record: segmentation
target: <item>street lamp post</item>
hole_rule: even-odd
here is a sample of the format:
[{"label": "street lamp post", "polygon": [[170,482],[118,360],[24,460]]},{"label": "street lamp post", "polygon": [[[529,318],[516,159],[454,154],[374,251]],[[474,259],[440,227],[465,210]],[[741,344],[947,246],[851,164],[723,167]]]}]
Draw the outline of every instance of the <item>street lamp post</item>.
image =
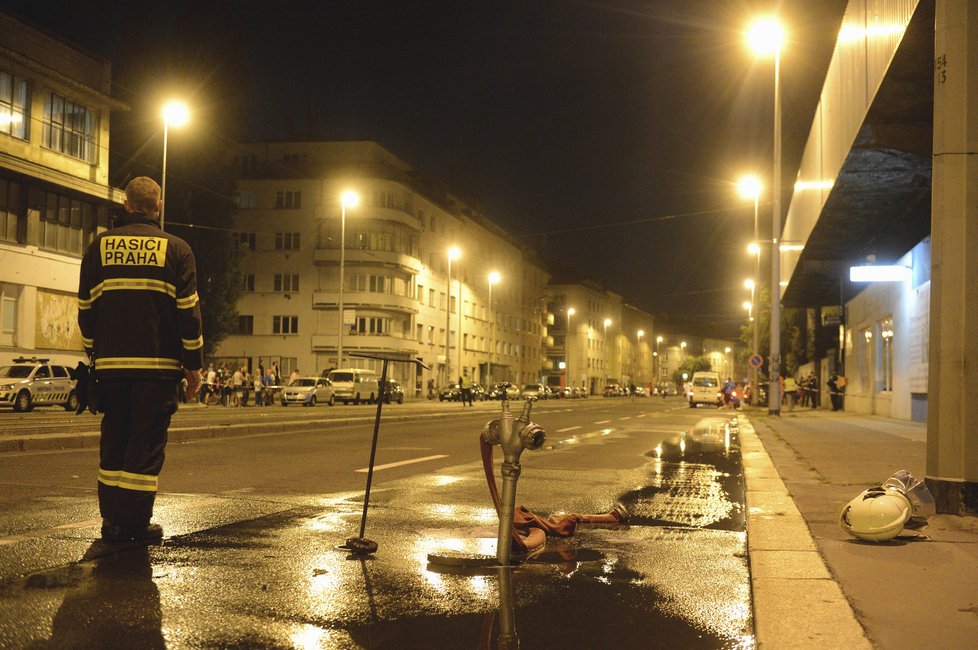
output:
[{"label": "street lamp post", "polygon": [[664,340],[661,335],[656,337],[656,351],[655,358],[656,356],[655,381],[656,385],[659,385],[661,380],[661,366],[660,345]]},{"label": "street lamp post", "polygon": [[186,105],[181,102],[175,100],[166,103],[162,110],[164,125],[163,156],[162,167],[161,192],[160,229],[164,230],[164,219],[166,204],[167,148],[168,150],[168,133],[170,125],[179,126],[185,125],[189,118],[189,111]]},{"label": "street lamp post", "polygon": [[[754,237],[753,244],[756,249],[754,272],[754,276],[749,286],[751,290],[751,320],[753,320],[752,316],[757,310],[755,289],[760,283],[760,247],[759,212],[759,197],[761,189],[760,180],[755,176],[744,176],[739,182],[740,194],[745,198],[752,198],[754,205]],[[759,354],[759,331],[755,323],[750,323],[752,328],[752,354]],[[751,399],[753,403],[758,380],[758,369],[751,365],[751,384],[752,388]]]},{"label": "street lamp post", "polygon": [[633,379],[632,383],[634,383],[635,379],[640,379],[639,374],[642,369],[641,341],[644,336],[644,330],[640,329],[637,332],[637,340],[636,347],[637,355],[636,360],[637,370],[636,375]]},{"label": "street lamp post", "polygon": [[488,304],[488,309],[490,321],[490,341],[489,362],[487,384],[487,389],[491,389],[492,385],[492,368],[494,357],[494,349],[495,343],[494,339],[495,327],[495,317],[492,311],[492,289],[494,284],[498,283],[501,279],[500,273],[493,271],[488,274],[489,297]]},{"label": "street lamp post", "polygon": [[771,190],[772,202],[771,277],[770,342],[769,375],[769,415],[780,415],[780,275],[781,185],[781,108],[780,85],[780,53],[784,38],[784,31],[776,20],[769,18],[756,21],[748,33],[749,43],[757,54],[774,56],[774,141],[772,186]]},{"label": "street lamp post", "polygon": [[603,356],[605,365],[605,384],[609,383],[610,378],[607,371],[608,362],[607,347],[607,330],[608,326],[612,324],[612,320],[609,318],[605,318],[603,322],[604,329],[603,330],[603,340],[604,352]]},{"label": "street lamp post", "polygon": [[449,385],[451,375],[450,366],[450,310],[451,288],[451,275],[452,261],[461,257],[461,250],[456,246],[452,246],[447,251],[448,266],[447,269],[446,294],[446,323],[445,346],[445,374],[443,386]]},{"label": "street lamp post", "polygon": [[342,368],[343,348],[344,313],[344,280],[345,258],[345,227],[346,211],[348,207],[352,208],[357,206],[359,202],[359,195],[355,192],[348,190],[341,195],[341,222],[340,245],[339,281],[338,302],[338,330],[337,353],[337,368]]},{"label": "street lamp post", "polygon": [[571,388],[570,382],[572,377],[571,372],[571,362],[570,358],[571,340],[571,318],[576,310],[572,307],[567,308],[567,330],[565,338],[565,361],[566,368],[565,385],[568,389]]}]

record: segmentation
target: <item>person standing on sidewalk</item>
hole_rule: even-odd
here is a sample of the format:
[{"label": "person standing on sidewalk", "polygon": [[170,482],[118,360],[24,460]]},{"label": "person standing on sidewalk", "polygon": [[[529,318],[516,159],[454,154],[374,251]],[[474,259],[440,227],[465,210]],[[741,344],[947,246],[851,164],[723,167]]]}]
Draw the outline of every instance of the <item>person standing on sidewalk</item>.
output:
[{"label": "person standing on sidewalk", "polygon": [[464,406],[474,406],[472,392],[472,382],[468,375],[468,369],[464,369],[459,379],[459,383],[461,396],[461,400]]},{"label": "person standing on sidewalk", "polygon": [[93,361],[102,413],[98,493],[102,522],[101,535],[104,542],[155,541],[163,536],[162,526],[151,522],[171,417],[177,408],[177,388],[186,380],[185,398],[192,399],[200,387],[203,343],[194,254],[185,241],[160,229],[159,216],[162,205],[159,184],[147,177],[136,177],[126,187],[125,211],[119,226],[97,235],[82,258],[78,294],[79,307],[78,320],[85,350]]},{"label": "person standing on sidewalk", "polygon": [[794,377],[790,375],[783,379],[783,385],[784,401],[787,406],[789,411],[793,409],[797,400],[798,386]]}]

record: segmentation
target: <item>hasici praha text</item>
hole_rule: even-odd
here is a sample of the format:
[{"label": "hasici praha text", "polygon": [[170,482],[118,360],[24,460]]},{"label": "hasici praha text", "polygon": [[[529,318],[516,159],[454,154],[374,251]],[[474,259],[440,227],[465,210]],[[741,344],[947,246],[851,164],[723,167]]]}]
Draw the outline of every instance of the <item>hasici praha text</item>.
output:
[{"label": "hasici praha text", "polygon": [[106,236],[100,242],[100,258],[103,266],[112,265],[155,266],[162,267],[165,263],[168,240],[160,237],[124,236]]}]

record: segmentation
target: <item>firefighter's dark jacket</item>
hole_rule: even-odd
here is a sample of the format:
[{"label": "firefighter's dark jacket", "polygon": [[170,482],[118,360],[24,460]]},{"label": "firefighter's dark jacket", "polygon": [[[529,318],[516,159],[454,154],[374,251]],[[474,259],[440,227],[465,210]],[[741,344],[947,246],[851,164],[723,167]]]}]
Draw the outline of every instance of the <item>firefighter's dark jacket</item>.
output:
[{"label": "firefighter's dark jacket", "polygon": [[78,318],[84,347],[90,356],[94,356],[96,376],[101,379],[134,377],[172,379],[183,378],[183,369],[198,370],[202,367],[202,345],[201,317],[196,288],[196,272],[193,252],[185,241],[160,229],[158,222],[142,213],[126,213],[123,218],[123,225],[97,235],[82,259],[78,294],[79,306]]}]

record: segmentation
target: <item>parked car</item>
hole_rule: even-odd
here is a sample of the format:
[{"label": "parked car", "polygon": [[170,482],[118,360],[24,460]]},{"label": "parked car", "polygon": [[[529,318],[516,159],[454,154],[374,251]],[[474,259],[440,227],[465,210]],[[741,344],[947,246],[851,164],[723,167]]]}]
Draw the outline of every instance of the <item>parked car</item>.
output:
[{"label": "parked car", "polygon": [[473,384],[472,391],[472,397],[473,401],[484,401],[487,397],[487,392],[484,386],[480,384]]},{"label": "parked car", "polygon": [[404,393],[403,389],[397,380],[391,379],[387,379],[383,389],[384,402],[388,404],[393,403],[403,404],[404,398]]},{"label": "parked car", "polygon": [[509,382],[499,382],[494,385],[489,394],[489,399],[498,400],[502,400],[505,394],[506,400],[515,400],[520,398],[520,389]]},{"label": "parked car", "polygon": [[24,357],[13,358],[13,364],[0,367],[0,406],[11,406],[17,412],[31,411],[35,406],[61,406],[67,411],[76,411],[78,400],[75,390],[76,383],[68,367],[56,364],[50,364],[48,358]]},{"label": "parked car", "polygon": [[610,384],[605,386],[604,387],[603,396],[607,398],[610,397],[617,397],[621,395],[621,387],[617,384]]},{"label": "parked car", "polygon": [[538,383],[527,384],[522,388],[521,395],[522,399],[546,399],[546,394],[543,385]]},{"label": "parked car", "polygon": [[459,401],[461,398],[461,389],[458,383],[453,383],[441,389],[438,397],[439,401]]},{"label": "parked car", "polygon": [[292,404],[301,404],[305,406],[314,406],[318,403],[325,403],[332,407],[336,401],[335,389],[329,379],[321,377],[300,377],[288,386],[282,389],[280,400],[283,407]]}]

